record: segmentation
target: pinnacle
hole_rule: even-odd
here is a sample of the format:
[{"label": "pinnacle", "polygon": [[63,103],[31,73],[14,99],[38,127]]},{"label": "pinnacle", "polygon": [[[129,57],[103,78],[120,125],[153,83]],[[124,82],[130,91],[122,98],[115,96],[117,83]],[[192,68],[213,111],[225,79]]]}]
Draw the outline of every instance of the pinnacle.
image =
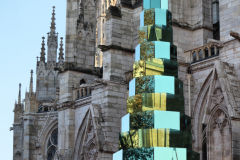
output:
[{"label": "pinnacle", "polygon": [[55,15],[56,15],[55,12],[55,6],[53,6],[53,9],[51,21],[51,27],[50,28],[51,32],[49,33],[55,33],[56,29],[56,25],[55,20],[56,20]]},{"label": "pinnacle", "polygon": [[64,51],[63,46],[63,37],[60,38],[60,42],[59,55],[59,61],[65,60],[64,59],[64,58],[63,55],[64,57],[63,49]]},{"label": "pinnacle", "polygon": [[45,61],[45,40],[44,42],[45,37],[42,37],[42,42],[41,46],[42,44],[40,56],[40,61],[46,62]]},{"label": "pinnacle", "polygon": [[32,93],[33,93],[33,71],[32,69],[30,73],[31,73],[30,81],[29,92]]},{"label": "pinnacle", "polygon": [[19,83],[19,89],[18,100],[18,104],[21,104],[21,83]]}]

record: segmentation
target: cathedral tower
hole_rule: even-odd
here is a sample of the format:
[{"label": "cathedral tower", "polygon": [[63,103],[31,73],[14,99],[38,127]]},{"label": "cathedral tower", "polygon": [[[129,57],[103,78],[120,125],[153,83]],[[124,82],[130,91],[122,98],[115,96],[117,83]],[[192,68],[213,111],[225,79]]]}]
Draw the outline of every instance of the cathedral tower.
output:
[{"label": "cathedral tower", "polygon": [[96,38],[96,3],[98,2],[91,0],[81,0],[79,3],[79,0],[68,0],[67,3],[67,21],[66,44],[66,61],[68,65],[73,65],[82,69],[83,70],[93,70],[94,68],[94,58],[96,50],[95,46]]}]

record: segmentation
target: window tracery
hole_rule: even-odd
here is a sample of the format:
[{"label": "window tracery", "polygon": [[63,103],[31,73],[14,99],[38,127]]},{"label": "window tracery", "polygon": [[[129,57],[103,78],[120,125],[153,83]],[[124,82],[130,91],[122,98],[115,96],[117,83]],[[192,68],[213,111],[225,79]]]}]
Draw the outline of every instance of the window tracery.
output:
[{"label": "window tracery", "polygon": [[53,160],[57,159],[57,153],[58,137],[58,129],[56,129],[58,128],[54,129],[49,138],[47,144],[47,160]]}]

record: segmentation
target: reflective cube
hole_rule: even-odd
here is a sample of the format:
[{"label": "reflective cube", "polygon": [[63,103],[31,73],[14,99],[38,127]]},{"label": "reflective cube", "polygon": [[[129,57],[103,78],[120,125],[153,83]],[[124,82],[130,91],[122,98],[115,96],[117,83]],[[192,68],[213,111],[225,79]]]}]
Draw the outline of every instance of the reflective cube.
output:
[{"label": "reflective cube", "polygon": [[145,129],[164,129],[164,128],[168,129],[179,130],[189,132],[191,132],[191,118],[182,113],[178,112],[168,111],[146,111],[144,112],[139,112],[131,114],[126,114],[126,115],[122,117],[121,126],[122,124],[121,131],[122,132],[129,132],[130,130]]},{"label": "reflective cube", "polygon": [[155,76],[150,76],[138,77],[131,80],[129,84],[129,96],[133,96],[138,94],[147,93],[162,93],[177,94],[182,95],[183,93],[183,85],[181,81],[177,79],[172,76],[167,76],[153,75]]},{"label": "reflective cube", "polygon": [[178,76],[178,65],[176,61],[172,61],[165,59],[159,59],[151,58],[145,61],[141,60],[134,63],[133,68],[133,76],[134,78],[139,77],[145,76],[160,75],[164,75],[173,76],[177,78]]},{"label": "reflective cube", "polygon": [[133,148],[119,151],[113,155],[113,160],[156,160],[197,160],[200,158],[199,154],[191,150],[183,148],[164,147],[153,147],[149,148]]},{"label": "reflective cube", "polygon": [[172,45],[173,39],[172,31],[173,33],[172,27],[153,25],[150,25],[141,27],[140,26],[139,35],[140,42],[145,41],[161,41],[170,42]]},{"label": "reflective cube", "polygon": [[177,147],[191,149],[192,147],[192,137],[191,132],[187,131],[180,131],[169,129],[140,129],[136,130],[131,130],[128,132],[121,133],[120,138],[120,149],[139,148],[144,147],[142,148],[157,147]]},{"label": "reflective cube", "polygon": [[166,111],[148,111],[144,112],[141,112],[133,114],[128,114],[123,117],[122,118],[122,126],[121,131],[123,132],[127,132],[134,129],[153,129],[151,128],[157,129],[161,129],[165,128],[170,129],[180,130],[180,112]]},{"label": "reflective cube", "polygon": [[168,9],[168,0],[143,0],[143,8],[146,9],[155,8]]},{"label": "reflective cube", "polygon": [[177,111],[183,113],[184,113],[184,99],[183,95],[177,95],[162,93],[144,93],[146,94],[141,94],[133,96],[128,98],[127,103],[127,112],[129,113],[133,113],[147,111],[155,110],[168,111]]},{"label": "reflective cube", "polygon": [[168,10],[157,8],[153,8],[155,9],[150,9],[142,11],[140,15],[140,27],[146,26],[149,25],[168,26],[172,25],[172,17],[171,12],[168,11]]},{"label": "reflective cube", "polygon": [[136,46],[135,51],[135,61],[144,60],[146,60],[150,58],[162,59],[166,59],[176,61],[177,59],[177,48],[175,45],[171,45],[169,42],[155,41],[150,42],[146,41],[144,41],[144,42]]}]

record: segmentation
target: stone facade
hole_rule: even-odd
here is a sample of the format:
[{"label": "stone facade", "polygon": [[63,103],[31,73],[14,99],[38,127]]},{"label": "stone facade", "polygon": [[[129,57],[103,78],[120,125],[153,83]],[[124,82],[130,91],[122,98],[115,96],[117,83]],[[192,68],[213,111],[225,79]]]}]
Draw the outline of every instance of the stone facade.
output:
[{"label": "stone facade", "polygon": [[[32,71],[31,74],[29,90],[25,96],[25,100],[21,102],[21,89],[14,110],[14,123],[12,128],[14,133],[13,160],[50,160],[54,159],[73,160],[98,159],[105,160],[112,159],[112,154],[118,150],[118,134],[120,130],[120,119],[126,112],[126,101],[128,94],[128,83],[131,78],[134,53],[138,40],[139,15],[142,10],[142,0],[67,0],[67,11],[65,49],[65,59],[63,55],[63,48],[62,39],[60,43],[58,61],[57,60],[58,38],[55,25],[55,11],[53,11],[51,26],[47,39],[47,60],[45,56],[45,40],[43,39],[40,58],[37,62],[37,73],[36,92],[33,91]],[[185,110],[186,114],[192,117],[193,149],[201,154],[201,160],[240,160],[240,71],[240,38],[239,34],[240,18],[240,0],[168,0],[173,19],[173,26],[174,44],[178,46],[179,78],[184,82]]]}]

